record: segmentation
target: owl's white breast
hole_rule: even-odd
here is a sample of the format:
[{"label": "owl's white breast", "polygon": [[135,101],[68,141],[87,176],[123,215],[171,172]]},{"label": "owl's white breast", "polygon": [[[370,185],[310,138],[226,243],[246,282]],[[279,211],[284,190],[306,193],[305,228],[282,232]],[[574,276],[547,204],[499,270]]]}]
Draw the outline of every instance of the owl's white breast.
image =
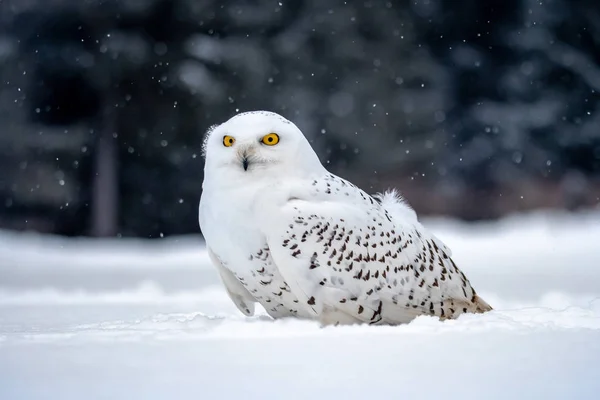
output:
[{"label": "owl's white breast", "polygon": [[281,275],[271,256],[265,237],[259,228],[260,224],[255,218],[260,218],[260,213],[255,212],[257,207],[261,207],[264,193],[267,188],[256,189],[251,186],[241,188],[209,190],[204,191],[201,199],[199,211],[200,224],[207,244],[217,256],[225,268],[229,269],[251,295],[260,303],[271,316],[276,317],[294,316],[303,317],[309,316]]},{"label": "owl's white breast", "polygon": [[203,191],[199,208],[199,219],[202,232],[207,244],[219,257],[226,267],[233,272],[244,272],[244,265],[247,264],[249,255],[264,246],[266,241],[257,226],[252,208],[253,193],[249,193],[248,188],[239,188],[225,189],[208,187]]}]

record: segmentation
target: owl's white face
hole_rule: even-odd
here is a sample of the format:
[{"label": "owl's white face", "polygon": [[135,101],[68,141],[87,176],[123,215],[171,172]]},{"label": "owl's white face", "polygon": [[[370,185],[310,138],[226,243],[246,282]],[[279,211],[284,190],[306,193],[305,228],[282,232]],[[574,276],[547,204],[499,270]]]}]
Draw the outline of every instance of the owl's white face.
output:
[{"label": "owl's white face", "polygon": [[213,177],[226,178],[247,179],[251,178],[298,175],[304,172],[313,172],[322,167],[321,163],[303,134],[295,124],[275,113],[263,111],[255,111],[236,115],[224,123],[213,128],[208,133],[204,143],[205,167],[205,179]]}]

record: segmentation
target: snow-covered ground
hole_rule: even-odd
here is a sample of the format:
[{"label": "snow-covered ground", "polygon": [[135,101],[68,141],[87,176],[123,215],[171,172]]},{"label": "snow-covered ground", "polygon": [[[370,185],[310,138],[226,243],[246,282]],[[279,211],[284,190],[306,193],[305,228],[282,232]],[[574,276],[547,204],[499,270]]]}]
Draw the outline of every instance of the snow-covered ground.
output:
[{"label": "snow-covered ground", "polygon": [[509,217],[497,223],[467,225],[445,220],[422,221],[452,248],[455,259],[483,298],[496,308],[486,315],[465,315],[455,321],[442,322],[424,316],[405,326],[395,327],[322,327],[306,321],[272,321],[263,314],[245,319],[229,301],[207,259],[200,237],[187,237],[149,241],[129,240],[103,241],[50,238],[36,235],[0,232],[0,399],[308,399],[600,399],[600,210],[577,214],[538,213]]}]

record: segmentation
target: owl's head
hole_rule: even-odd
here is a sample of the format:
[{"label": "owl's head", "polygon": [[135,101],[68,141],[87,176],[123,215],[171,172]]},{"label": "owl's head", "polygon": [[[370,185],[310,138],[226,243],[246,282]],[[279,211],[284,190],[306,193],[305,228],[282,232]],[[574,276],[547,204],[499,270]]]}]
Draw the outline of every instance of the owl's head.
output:
[{"label": "owl's head", "polygon": [[276,113],[265,111],[252,111],[238,114],[222,124],[211,127],[208,131],[204,141],[203,154],[207,173],[222,173],[233,174],[239,178],[263,176],[286,176],[314,172],[323,166],[304,135],[295,124]]}]

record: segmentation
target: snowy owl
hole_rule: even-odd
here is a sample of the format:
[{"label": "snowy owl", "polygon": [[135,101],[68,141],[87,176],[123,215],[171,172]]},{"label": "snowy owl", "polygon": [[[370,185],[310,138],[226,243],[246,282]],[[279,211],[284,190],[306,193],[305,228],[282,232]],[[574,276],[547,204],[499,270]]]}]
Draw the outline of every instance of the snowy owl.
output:
[{"label": "snowy owl", "polygon": [[292,317],[318,320],[322,325],[353,324],[403,324],[420,315],[436,316],[442,319],[455,318],[463,313],[480,313],[493,309],[478,296],[463,272],[453,262],[450,249],[418,222],[416,214],[394,190],[372,196],[348,181],[329,172],[322,164],[306,138],[294,123],[271,111],[243,112],[208,130],[204,143],[205,173],[199,207],[199,225],[205,239],[209,256],[217,270],[228,295],[243,314],[253,316],[257,301],[273,319]]}]

